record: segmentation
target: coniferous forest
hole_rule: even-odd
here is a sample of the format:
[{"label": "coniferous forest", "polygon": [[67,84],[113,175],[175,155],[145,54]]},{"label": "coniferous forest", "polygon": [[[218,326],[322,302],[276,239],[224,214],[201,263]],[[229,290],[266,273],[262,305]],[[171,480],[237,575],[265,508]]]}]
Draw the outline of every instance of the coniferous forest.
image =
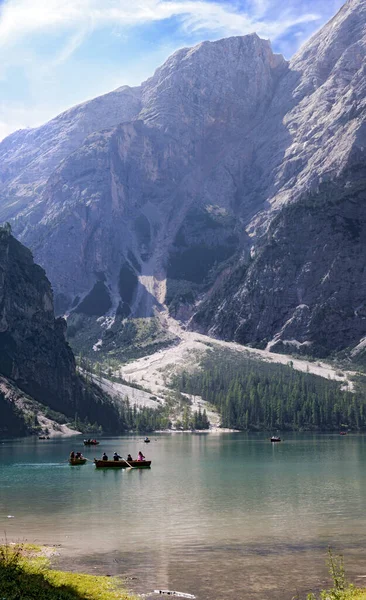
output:
[{"label": "coniferous forest", "polygon": [[358,430],[366,428],[366,396],[360,385],[356,393],[342,390],[342,383],[305,372],[295,371],[291,362],[287,365],[273,364],[247,357],[232,351],[217,349],[208,351],[197,370],[189,373],[184,371],[174,378],[173,386],[181,392],[200,396],[215,406],[222,416],[222,427],[244,430],[271,430],[275,429],[299,431],[304,430],[336,430],[347,429]]}]

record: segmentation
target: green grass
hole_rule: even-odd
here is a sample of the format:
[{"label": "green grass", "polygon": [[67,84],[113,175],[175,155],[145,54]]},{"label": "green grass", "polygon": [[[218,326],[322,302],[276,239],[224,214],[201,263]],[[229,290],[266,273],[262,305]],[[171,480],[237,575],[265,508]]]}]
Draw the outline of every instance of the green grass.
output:
[{"label": "green grass", "polygon": [[307,600],[366,600],[366,591],[356,588],[351,584],[349,584],[346,578],[344,567],[343,557],[340,555],[334,555],[330,547],[328,550],[328,561],[329,573],[332,579],[333,587],[330,589],[321,591],[319,596],[312,594],[308,594]]},{"label": "green grass", "polygon": [[[90,359],[94,362],[107,362],[115,360],[118,365],[153,353],[174,343],[176,338],[171,334],[163,329],[157,318],[143,318],[125,319],[118,317],[110,328],[105,328],[105,322],[99,321],[95,318],[73,313],[68,319],[68,340],[73,350],[75,355],[82,355]],[[93,349],[93,345],[97,343],[101,338],[103,342],[97,353]]]},{"label": "green grass", "polygon": [[0,598],[8,600],[135,600],[129,595],[121,588],[118,578],[114,578],[59,571],[50,568],[49,561],[44,555],[41,547],[30,545],[20,544],[14,546],[4,545],[0,547]]}]

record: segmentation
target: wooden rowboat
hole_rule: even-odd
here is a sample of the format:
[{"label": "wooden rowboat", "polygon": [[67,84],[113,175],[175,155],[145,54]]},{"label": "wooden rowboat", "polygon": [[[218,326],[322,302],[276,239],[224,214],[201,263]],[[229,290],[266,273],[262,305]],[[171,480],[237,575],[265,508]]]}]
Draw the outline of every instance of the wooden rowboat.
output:
[{"label": "wooden rowboat", "polygon": [[131,466],[138,468],[150,468],[151,464],[151,461],[140,461],[134,460],[126,462],[123,458],[117,461],[111,460],[104,460],[94,459],[94,461],[96,468],[127,468]]},{"label": "wooden rowboat", "polygon": [[92,440],[84,440],[84,442],[83,442],[85,446],[92,446],[99,445],[100,442],[95,440],[96,441]]},{"label": "wooden rowboat", "polygon": [[281,438],[277,436],[272,436],[270,440],[272,443],[281,442]]},{"label": "wooden rowboat", "polygon": [[86,463],[86,458],[75,458],[71,459],[70,457],[69,462],[70,466],[83,465]]}]

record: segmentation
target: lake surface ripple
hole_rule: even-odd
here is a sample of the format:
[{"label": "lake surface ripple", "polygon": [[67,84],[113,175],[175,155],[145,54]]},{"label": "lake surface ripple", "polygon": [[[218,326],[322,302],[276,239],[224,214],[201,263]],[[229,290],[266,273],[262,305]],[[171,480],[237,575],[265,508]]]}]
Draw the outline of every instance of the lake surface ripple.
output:
[{"label": "lake surface ripple", "polygon": [[[140,436],[104,438],[98,448],[83,448],[81,437],[44,441],[25,439],[0,443],[0,529],[9,541],[23,541],[60,545],[57,567],[127,576],[127,586],[137,592],[146,593],[158,587],[196,594],[198,600],[264,599],[289,600],[298,592],[302,595],[327,583],[326,552],[328,545],[343,553],[349,578],[362,586],[365,582],[366,560],[366,439],[365,435],[287,434],[281,444],[271,444],[265,434],[153,434],[150,445],[144,445]],[[141,449],[152,462],[151,470],[98,470],[90,463],[80,467],[71,467],[65,462],[71,449],[80,450],[91,460],[105,451],[111,456],[116,449],[122,456],[135,455]]]}]

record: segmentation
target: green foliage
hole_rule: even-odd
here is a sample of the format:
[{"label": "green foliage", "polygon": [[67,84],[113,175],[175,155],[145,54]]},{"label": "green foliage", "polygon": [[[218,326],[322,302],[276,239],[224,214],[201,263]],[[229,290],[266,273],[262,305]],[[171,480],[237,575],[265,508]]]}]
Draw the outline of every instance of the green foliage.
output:
[{"label": "green foliage", "polygon": [[[115,321],[111,327],[106,327],[104,320],[97,319],[72,312],[67,321],[68,327],[67,331],[68,339],[75,355],[82,353],[94,362],[116,361],[116,367],[122,362],[148,355],[168,346],[174,342],[173,336],[162,328],[157,318],[143,318],[125,319],[120,316],[116,317]],[[98,351],[93,350],[93,347],[99,340],[103,341],[98,347]]]},{"label": "green foliage", "polygon": [[48,561],[42,554],[42,549],[36,546],[19,544],[12,547],[6,544],[0,547],[0,595],[5,600],[121,600],[133,600],[130,596],[120,588],[118,580],[113,578],[87,575],[50,570]]},{"label": "green foliage", "polygon": [[207,415],[206,410],[201,411],[201,408],[197,411],[192,412],[189,406],[185,405],[183,408],[183,410],[181,418],[176,420],[175,425],[176,429],[185,430],[189,430],[193,431],[198,430],[209,430],[210,424]]},{"label": "green foliage", "polygon": [[162,429],[167,429],[171,428],[171,422],[169,418],[169,409],[166,407],[153,408],[147,407],[141,407],[139,408],[135,405],[131,405],[127,397],[120,407],[120,416],[121,426],[123,431],[150,432]]},{"label": "green foliage", "polygon": [[50,419],[56,422],[56,423],[63,424],[67,423],[68,421],[67,417],[63,414],[59,412],[55,411],[48,407],[45,407],[44,411],[43,411],[45,416]]},{"label": "green foliage", "polygon": [[192,373],[182,372],[173,379],[173,387],[184,393],[200,396],[214,405],[222,415],[222,426],[244,430],[337,430],[347,428],[358,430],[366,427],[366,399],[364,393],[353,393],[342,391],[340,383],[307,373],[297,371],[290,366],[269,363],[255,360],[247,355],[228,351],[212,350],[207,352],[200,365],[200,369]]},{"label": "green foliage", "polygon": [[192,304],[194,303],[200,289],[200,286],[192,282],[184,280],[183,279],[179,280],[168,278],[167,283],[166,304],[168,305],[171,312],[175,311],[183,304]]},{"label": "green foliage", "polygon": [[[362,599],[366,598],[361,590],[357,590],[354,586],[347,583],[345,574],[343,558],[341,555],[334,555],[330,547],[328,550],[328,562],[329,572],[333,582],[333,586],[331,589],[322,591],[320,594],[319,600],[340,600]],[[317,600],[317,596],[312,593],[307,595],[307,600]]]}]

